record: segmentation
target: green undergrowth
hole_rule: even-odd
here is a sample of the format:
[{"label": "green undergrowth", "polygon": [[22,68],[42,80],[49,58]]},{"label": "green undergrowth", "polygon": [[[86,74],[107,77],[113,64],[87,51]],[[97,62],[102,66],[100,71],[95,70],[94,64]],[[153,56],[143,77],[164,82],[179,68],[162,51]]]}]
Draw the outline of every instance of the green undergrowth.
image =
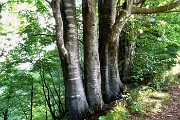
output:
[{"label": "green undergrowth", "polygon": [[170,94],[160,91],[153,90],[152,88],[143,86],[142,87],[136,88],[134,88],[130,90],[128,90],[128,93],[122,101],[118,102],[117,103],[113,109],[108,112],[106,116],[101,116],[100,115],[99,120],[128,120],[130,119],[132,115],[137,118],[142,119],[147,116],[149,116],[161,111],[161,109],[166,106],[163,106],[163,105],[166,101],[170,99]]},{"label": "green undergrowth", "polygon": [[[167,72],[158,79],[154,79],[153,81],[146,86],[132,86],[134,85],[127,86],[127,90],[126,91],[127,93],[121,101],[117,101],[116,105],[105,115],[107,116],[101,116],[100,115],[99,120],[129,120],[133,119],[140,120],[144,120],[144,119],[156,114],[159,112],[161,112],[163,108],[167,107],[167,102],[171,100],[172,96],[166,91],[164,89],[171,87],[180,83],[179,76],[180,78],[180,67],[178,64],[175,69],[176,73],[174,75],[173,68],[172,70]],[[159,84],[160,86],[157,85]]]}]

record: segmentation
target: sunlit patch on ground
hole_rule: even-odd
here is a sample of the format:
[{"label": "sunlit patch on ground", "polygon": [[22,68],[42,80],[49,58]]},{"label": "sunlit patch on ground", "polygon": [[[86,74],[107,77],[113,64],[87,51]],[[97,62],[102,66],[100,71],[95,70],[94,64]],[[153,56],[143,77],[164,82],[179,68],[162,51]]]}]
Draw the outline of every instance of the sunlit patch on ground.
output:
[{"label": "sunlit patch on ground", "polygon": [[161,112],[161,109],[164,107],[163,104],[164,101],[169,99],[170,97],[171,96],[167,93],[164,93],[160,91],[151,90],[150,87],[148,90],[144,90],[141,94],[137,100],[142,104],[142,110],[144,111],[144,115],[148,115],[146,116],[156,114],[157,112]]},{"label": "sunlit patch on ground", "polygon": [[[128,91],[129,95],[122,100],[120,104],[119,102],[110,112],[108,112],[107,116],[104,116],[99,119],[102,120],[107,120],[110,118],[112,118],[114,120],[124,120],[128,119],[133,120],[142,120],[154,118],[152,117],[157,115],[163,113],[163,111],[167,109],[168,110],[171,103],[171,102],[176,103],[174,100],[178,97],[180,92],[177,92],[178,91],[180,90],[180,86],[178,76],[180,73],[180,64],[177,64],[173,66],[171,70],[168,70],[164,76],[162,76],[162,79],[166,79],[166,82],[169,82],[166,87],[164,85],[163,89],[159,90],[155,90],[154,88],[146,86],[131,88]],[[172,92],[174,91],[176,91],[176,92]]]},{"label": "sunlit patch on ground", "polygon": [[175,60],[177,64],[173,67],[172,66],[171,73],[174,75],[180,74],[180,51],[178,51],[177,54],[177,58]]},{"label": "sunlit patch on ground", "polygon": [[180,64],[176,64],[172,69],[172,74],[175,75],[179,74],[180,72]]}]

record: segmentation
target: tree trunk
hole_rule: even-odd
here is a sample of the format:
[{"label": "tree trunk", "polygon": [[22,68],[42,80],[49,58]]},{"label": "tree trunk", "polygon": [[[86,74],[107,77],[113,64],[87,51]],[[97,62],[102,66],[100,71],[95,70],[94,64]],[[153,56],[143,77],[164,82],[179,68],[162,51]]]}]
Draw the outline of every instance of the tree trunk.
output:
[{"label": "tree trunk", "polygon": [[4,110],[3,114],[4,120],[8,120],[8,108]]},{"label": "tree trunk", "polygon": [[0,21],[2,17],[1,15],[2,9],[3,4],[1,2],[0,4]]},{"label": "tree trunk", "polygon": [[84,42],[83,40],[84,46],[84,66],[85,72],[84,70],[85,80],[85,84],[87,99],[90,106],[99,105],[103,104],[102,103],[101,86],[101,82],[100,65],[98,49],[97,31],[96,16],[96,4],[97,4],[96,0],[82,0],[83,4],[83,35]]},{"label": "tree trunk", "polygon": [[124,3],[125,7],[123,9],[120,13],[120,15],[117,15],[117,18],[115,18],[116,16],[116,0],[108,1],[110,0],[100,0],[99,4],[99,12],[100,18],[99,22],[100,28],[99,26],[100,32],[99,30],[100,48],[100,53],[102,81],[103,85],[103,90],[104,90],[103,94],[103,98],[105,102],[110,102],[121,97],[121,93],[123,92],[123,85],[121,81],[119,76],[118,63],[119,39],[119,35],[125,23],[128,16],[130,15],[131,9],[133,2],[132,0],[128,0]]},{"label": "tree trunk", "polygon": [[119,99],[121,96],[122,91],[123,93],[123,85],[120,79],[118,65],[118,55],[119,45],[119,41],[118,39],[115,43],[111,44],[107,44],[105,47],[105,55],[103,60],[104,62],[102,67],[104,67],[103,69],[104,83],[103,87],[104,91],[104,101],[106,102],[110,102],[114,100]]},{"label": "tree trunk", "polygon": [[133,62],[134,57],[135,53],[135,49],[136,45],[135,41],[136,37],[133,33],[133,28],[130,22],[127,22],[122,31],[120,37],[120,45],[119,45],[121,48],[119,52],[121,55],[120,57],[119,55],[121,65],[120,72],[121,76],[123,80],[123,82],[126,82],[127,78],[128,77],[132,74],[131,73]]},{"label": "tree trunk", "polygon": [[45,102],[44,105],[45,103],[45,108],[46,110],[45,115],[46,119],[44,120],[48,120],[48,116],[47,105],[46,100]]},{"label": "tree trunk", "polygon": [[68,116],[70,120],[77,120],[82,119],[82,115],[86,112],[85,111],[88,107],[87,101],[86,99],[85,92],[83,87],[81,75],[80,71],[79,56],[78,48],[79,48],[78,44],[77,33],[76,11],[75,0],[63,0],[62,3],[62,7],[61,11],[63,16],[64,37],[65,47],[67,49],[68,55],[65,59],[61,59],[63,64],[64,63],[66,64],[64,65],[63,66],[63,72],[65,76],[65,83],[66,103],[66,108],[68,112]]},{"label": "tree trunk", "polygon": [[48,86],[46,81],[45,76],[44,68],[42,69],[40,69],[40,74],[42,81],[42,88],[45,99],[46,102],[50,112],[53,120],[58,120],[58,116],[56,116],[56,114],[53,108],[54,106],[52,104],[53,99],[52,101],[51,98],[51,94],[52,96],[53,98],[53,95],[51,93],[50,87]]},{"label": "tree trunk", "polygon": [[99,37],[100,51],[101,69],[103,95],[103,98],[105,102],[110,102],[118,98],[120,91],[120,85],[119,87],[120,80],[118,70],[117,56],[117,52],[118,46],[114,45],[110,45],[105,43],[106,40],[108,36],[111,31],[112,27],[115,22],[116,12],[116,0],[108,1],[110,0],[100,0],[99,3],[99,17],[100,15],[99,22]]},{"label": "tree trunk", "polygon": [[30,104],[31,102],[30,107],[30,120],[32,120],[33,116],[33,103],[34,91],[33,80],[32,82],[30,96],[31,96],[31,100]]},{"label": "tree trunk", "polygon": [[135,53],[135,42],[130,41],[132,42],[128,41],[130,40],[126,40],[125,51],[124,61],[123,70],[123,78],[126,82],[126,78],[130,76],[132,71],[131,72],[132,69],[133,61]]},{"label": "tree trunk", "polygon": [[86,112],[85,111],[88,107],[88,106],[82,82],[80,71],[79,57],[78,46],[76,18],[76,11],[75,0],[53,0],[50,4],[52,8],[54,17],[55,18],[56,28],[56,41],[61,61],[64,79],[65,87],[65,99],[66,109],[68,113],[68,116],[69,120],[77,120],[82,119],[82,115]]}]

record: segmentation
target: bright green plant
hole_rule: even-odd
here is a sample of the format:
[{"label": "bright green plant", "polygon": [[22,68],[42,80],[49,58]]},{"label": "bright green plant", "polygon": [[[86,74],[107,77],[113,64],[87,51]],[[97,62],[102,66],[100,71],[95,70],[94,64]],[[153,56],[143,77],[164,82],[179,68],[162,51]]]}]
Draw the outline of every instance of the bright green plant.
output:
[{"label": "bright green plant", "polygon": [[113,120],[113,117],[111,116],[101,116],[97,119],[100,120]]},{"label": "bright green plant", "polygon": [[130,114],[127,108],[126,109],[126,104],[122,102],[120,102],[109,112],[108,112],[107,116],[101,116],[100,115],[99,120],[127,120],[128,119]]},{"label": "bright green plant", "polygon": [[142,108],[142,104],[138,102],[136,102],[131,106],[129,107],[131,112],[131,113],[136,114],[140,114],[141,116],[143,112]]},{"label": "bright green plant", "polygon": [[[138,26],[133,29],[135,36],[137,35],[137,39],[135,40],[136,44],[135,56],[133,60],[133,63],[131,75],[126,78],[135,83],[148,84],[149,82],[151,86],[157,89],[161,89],[162,87],[168,83],[168,81],[164,79],[162,79],[165,71],[171,69],[171,65],[172,67],[176,63],[175,59],[180,48],[180,40],[179,42],[180,37],[178,33],[180,32],[180,28],[178,24],[179,20],[177,16],[177,13],[168,13],[168,14],[145,16],[148,17],[152,17],[157,21],[153,22],[147,22],[146,19],[137,21],[134,21],[134,26]],[[173,20],[170,18],[174,18]],[[136,32],[139,31],[140,33]]]}]

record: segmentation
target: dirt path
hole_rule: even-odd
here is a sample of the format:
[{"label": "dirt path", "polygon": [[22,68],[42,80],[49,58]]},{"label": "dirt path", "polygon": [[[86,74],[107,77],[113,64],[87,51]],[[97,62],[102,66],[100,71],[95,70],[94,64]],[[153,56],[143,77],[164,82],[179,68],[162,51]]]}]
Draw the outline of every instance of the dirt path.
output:
[{"label": "dirt path", "polygon": [[172,95],[172,97],[171,101],[167,103],[168,107],[166,108],[161,112],[149,119],[150,120],[180,120],[180,85],[179,83],[178,87],[170,88],[166,90]]},{"label": "dirt path", "polygon": [[[165,92],[169,92],[172,96],[172,98],[166,103],[168,107],[165,108],[160,112],[153,116],[149,117],[148,116],[142,119],[143,118],[139,118],[135,116],[130,119],[131,120],[180,120],[180,83],[177,87],[169,88],[165,89]],[[115,102],[113,102],[109,104],[105,104],[101,110],[97,110],[96,112],[92,114],[88,114],[84,120],[98,120],[99,116],[101,116],[106,115],[106,114],[115,104]]]}]

